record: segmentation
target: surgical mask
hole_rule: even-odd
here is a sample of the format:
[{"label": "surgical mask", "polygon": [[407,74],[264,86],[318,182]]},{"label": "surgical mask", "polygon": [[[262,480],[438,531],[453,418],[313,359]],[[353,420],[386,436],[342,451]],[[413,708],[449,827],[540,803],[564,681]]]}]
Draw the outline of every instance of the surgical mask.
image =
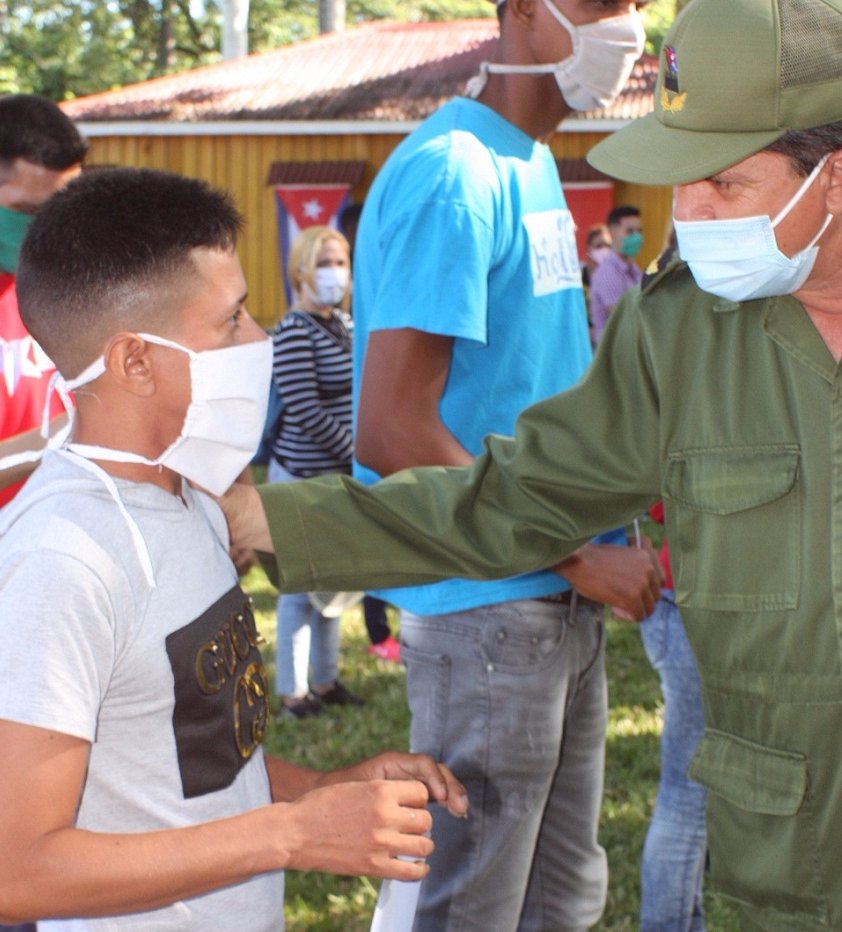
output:
[{"label": "surgical mask", "polygon": [[29,225],[32,219],[32,215],[13,210],[0,206],[0,271],[11,273],[16,271],[19,253]]},{"label": "surgical mask", "polygon": [[777,245],[774,230],[802,198],[828,159],[826,155],[817,165],[782,210],[771,220],[767,215],[722,220],[684,221],[673,219],[680,256],[688,265],[698,286],[705,291],[725,299],[737,302],[794,293],[803,285],[812,270],[818,251],[816,244],[832,219],[828,213],[818,232],[803,250],[790,258],[781,252]]},{"label": "surgical mask", "polygon": [[595,247],[589,250],[589,256],[596,265],[600,265],[611,252],[611,246],[601,246],[599,247]]},{"label": "surgical mask", "polygon": [[633,259],[640,253],[644,241],[642,233],[636,231],[626,235],[623,239],[619,250],[621,255],[627,258]]},{"label": "surgical mask", "polygon": [[572,24],[550,0],[543,1],[553,16],[570,35],[572,46],[571,56],[558,63],[522,65],[483,62],[480,67],[480,74],[468,82],[466,93],[469,97],[478,97],[484,88],[489,74],[553,74],[565,101],[572,108],[579,111],[604,108],[614,100],[626,84],[635,62],[641,56],[645,42],[645,33],[640,15],[637,11],[630,11],[622,15],[577,26]]},{"label": "surgical mask", "polygon": [[304,281],[304,289],[310,299],[322,307],[335,307],[341,304],[347,291],[350,278],[349,268],[343,266],[326,266],[315,269],[314,278],[315,290]]},{"label": "surgical mask", "polygon": [[[269,339],[217,349],[197,352],[155,335],[139,333],[146,341],[186,353],[190,360],[191,399],[179,437],[158,457],[150,459],[133,452],[70,442],[68,449],[84,458],[162,466],[170,469],[216,495],[221,495],[228,489],[251,460],[258,447],[265,423],[272,369],[272,345]],[[67,382],[67,389],[76,389],[98,378],[105,370],[104,358],[100,357],[76,378]]]}]

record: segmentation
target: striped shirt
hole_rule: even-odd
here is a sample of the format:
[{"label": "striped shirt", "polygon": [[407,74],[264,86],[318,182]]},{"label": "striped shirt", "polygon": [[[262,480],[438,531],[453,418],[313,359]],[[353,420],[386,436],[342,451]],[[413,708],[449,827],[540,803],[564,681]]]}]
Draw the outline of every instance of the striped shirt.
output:
[{"label": "striped shirt", "polygon": [[348,316],[337,310],[327,319],[294,309],[278,323],[273,334],[273,376],[284,407],[278,433],[273,444],[273,456],[292,476],[305,477],[334,472],[349,472],[353,448],[351,425],[351,397],[352,375],[351,341],[352,323]]}]

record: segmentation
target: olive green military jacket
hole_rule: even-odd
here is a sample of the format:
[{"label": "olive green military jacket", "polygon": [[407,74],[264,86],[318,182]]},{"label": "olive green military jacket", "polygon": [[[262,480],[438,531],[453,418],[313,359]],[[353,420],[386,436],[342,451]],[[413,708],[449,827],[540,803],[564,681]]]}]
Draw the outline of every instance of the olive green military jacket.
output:
[{"label": "olive green military jacket", "polygon": [[683,263],[672,263],[627,297],[611,318],[593,365],[579,386],[526,410],[512,439],[492,435],[472,468],[408,470],[367,489],[339,476],[261,489],[276,549],[282,588],[302,590],[351,589],[418,583],[446,576],[501,576],[552,564],[598,532],[623,523],[663,497],[678,602],[701,669],[708,727],[690,772],[709,789],[709,829],[713,882],[746,906],[746,921],[773,930],[842,929],[842,674],[840,670],[840,621],[842,617],[842,381],[830,354],[799,302],[789,297],[734,304],[698,291]]}]

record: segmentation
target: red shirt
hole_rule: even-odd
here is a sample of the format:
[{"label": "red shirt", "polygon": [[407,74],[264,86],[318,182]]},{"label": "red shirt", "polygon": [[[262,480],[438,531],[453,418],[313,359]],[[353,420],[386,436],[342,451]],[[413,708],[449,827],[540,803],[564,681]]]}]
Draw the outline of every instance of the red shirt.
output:
[{"label": "red shirt", "polygon": [[[19,314],[14,275],[0,272],[0,439],[5,439],[40,426],[49,382],[55,367],[24,327]],[[23,482],[0,491],[0,507],[12,499]],[[57,395],[51,402],[51,416],[58,414],[64,409]]]}]

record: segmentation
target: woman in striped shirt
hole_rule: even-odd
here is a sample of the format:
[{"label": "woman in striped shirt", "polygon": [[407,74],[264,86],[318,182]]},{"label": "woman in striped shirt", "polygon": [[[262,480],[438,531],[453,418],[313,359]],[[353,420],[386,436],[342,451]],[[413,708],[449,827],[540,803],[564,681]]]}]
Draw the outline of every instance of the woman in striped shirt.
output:
[{"label": "woman in striped shirt", "polygon": [[[306,228],[291,245],[287,271],[294,294],[293,306],[275,328],[273,375],[283,406],[268,472],[269,481],[284,481],[335,472],[350,472],[353,448],[351,417],[352,360],[351,355],[352,322],[347,313],[350,296],[350,260],[347,240],[337,231],[323,225]],[[283,701],[282,713],[297,718],[319,714],[324,703],[360,705],[362,701],[347,690],[337,678],[339,643],[339,617],[325,617],[314,607],[306,594],[283,594],[278,601],[278,624],[276,658],[276,688]],[[312,671],[312,693],[308,686],[308,661]]]}]

